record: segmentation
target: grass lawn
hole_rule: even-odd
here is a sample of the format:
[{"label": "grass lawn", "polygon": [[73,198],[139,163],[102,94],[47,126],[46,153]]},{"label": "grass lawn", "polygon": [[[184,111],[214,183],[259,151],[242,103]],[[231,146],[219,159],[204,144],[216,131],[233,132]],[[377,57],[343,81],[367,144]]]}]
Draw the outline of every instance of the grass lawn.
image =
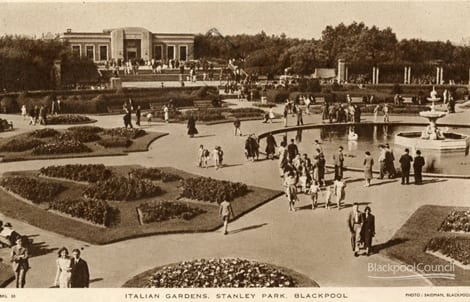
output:
[{"label": "grass lawn", "polygon": [[[39,206],[31,205],[18,199],[3,190],[0,190],[0,212],[9,217],[21,220],[43,229],[95,244],[104,244],[137,237],[160,234],[201,232],[212,231],[223,225],[218,213],[218,206],[207,202],[189,201],[177,201],[183,202],[190,206],[196,207],[207,211],[190,220],[176,219],[141,225],[138,220],[136,208],[141,204],[150,200],[165,201],[176,201],[180,194],[179,181],[166,183],[158,181],[155,183],[162,188],[165,193],[157,197],[125,202],[109,202],[110,205],[120,208],[120,221],[114,226],[105,228],[73,219],[47,211],[47,205],[43,204]],[[249,187],[249,193],[234,200],[232,205],[237,218],[282,194],[282,192],[256,187]],[[67,189],[58,195],[57,199],[72,198],[79,198],[86,185],[74,182],[55,179],[55,181],[62,183]],[[130,170],[140,166],[114,166],[109,168],[117,174],[126,175]],[[191,174],[171,168],[160,168],[166,172],[176,174],[184,178],[196,176]],[[38,171],[27,171],[23,172],[8,172],[3,176],[22,175],[37,177]]]},{"label": "grass lawn", "polygon": [[[157,272],[165,267],[170,266],[177,264],[178,263],[169,264],[164,266],[160,266],[146,271],[135,276],[126,282],[122,287],[127,288],[144,288],[148,282],[151,276]],[[265,264],[280,271],[285,274],[292,277],[296,283],[296,287],[306,287],[304,288],[313,287],[320,287],[317,283],[306,276],[295,271],[287,268],[274,265],[270,264]]]},{"label": "grass lawn", "polygon": [[[425,248],[430,239],[434,237],[453,237],[457,236],[455,233],[441,232],[437,231],[449,213],[453,210],[467,210],[464,208],[425,205],[419,208],[394,235],[391,240],[378,247],[381,254],[408,264],[415,264],[422,263],[428,265],[446,265],[448,262],[425,252]],[[470,270],[465,270],[455,266],[455,280],[443,279],[429,279],[435,286],[468,286],[470,283]],[[470,238],[470,234],[458,234],[459,237]]]},{"label": "grass lawn", "polygon": [[15,277],[11,266],[5,263],[0,263],[0,287],[3,288],[7,286],[14,278]]},{"label": "grass lawn", "polygon": [[[120,147],[106,148],[95,142],[83,143],[92,150],[91,152],[81,153],[75,153],[39,155],[32,154],[32,150],[30,150],[19,152],[0,152],[1,161],[5,162],[29,160],[53,159],[62,158],[92,157],[101,156],[114,156],[125,155],[130,152],[141,152],[148,151],[148,148],[152,142],[161,137],[168,135],[168,133],[152,132],[148,132],[144,135],[132,140],[132,144],[128,147]],[[2,145],[8,143],[9,140],[28,138],[30,133],[30,132],[13,136],[0,141]],[[45,142],[49,142],[51,139],[39,139]],[[60,132],[65,132],[65,130],[57,130]]]}]

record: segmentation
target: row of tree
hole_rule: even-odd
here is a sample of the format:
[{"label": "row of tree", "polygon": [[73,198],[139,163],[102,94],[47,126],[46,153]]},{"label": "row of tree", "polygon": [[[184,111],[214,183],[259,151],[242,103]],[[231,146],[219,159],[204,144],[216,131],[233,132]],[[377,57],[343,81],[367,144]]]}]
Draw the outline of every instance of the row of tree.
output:
[{"label": "row of tree", "polygon": [[18,36],[2,36],[0,39],[0,88],[7,91],[34,90],[52,89],[56,88],[57,80],[57,75],[54,71],[54,60],[61,60],[61,85],[68,86],[84,81],[92,82],[98,80],[98,74],[96,65],[91,61],[85,58],[81,58],[73,55],[68,44],[59,40],[41,40]]},{"label": "row of tree", "polygon": [[239,35],[229,36],[215,35],[211,33],[197,35],[195,41],[195,54],[196,58],[219,59],[241,58],[244,62],[244,66],[247,70],[264,74],[276,74],[283,73],[285,69],[290,67],[293,73],[300,74],[309,74],[317,67],[324,67],[335,68],[339,58],[347,60],[350,64],[369,66],[384,64],[433,64],[438,63],[464,65],[470,61],[470,47],[454,46],[451,42],[425,41],[417,39],[406,39],[399,41],[391,28],[380,29],[375,26],[369,27],[362,23],[355,22],[349,25],[341,24],[334,26],[328,26],[323,30],[321,40],[312,40],[287,38],[284,34],[278,36],[274,35],[270,36],[263,32],[255,35]]}]

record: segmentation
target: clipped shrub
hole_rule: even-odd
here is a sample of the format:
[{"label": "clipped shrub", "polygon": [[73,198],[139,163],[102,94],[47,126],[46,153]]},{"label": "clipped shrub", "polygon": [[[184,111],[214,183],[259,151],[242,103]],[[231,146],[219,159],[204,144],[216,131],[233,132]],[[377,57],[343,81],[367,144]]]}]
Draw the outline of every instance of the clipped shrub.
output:
[{"label": "clipped shrub", "polygon": [[60,134],[57,130],[50,128],[42,128],[44,129],[39,129],[34,131],[29,134],[29,136],[37,138],[45,138],[54,137]]},{"label": "clipped shrub", "polygon": [[61,124],[73,124],[88,123],[92,121],[89,117],[81,115],[73,114],[67,114],[63,115],[51,115],[47,117],[47,123],[52,125]]},{"label": "clipped shrub", "polygon": [[17,138],[13,138],[15,139],[12,139],[0,146],[0,152],[21,152],[25,151],[30,150],[40,145],[44,144],[41,140],[35,139]]},{"label": "clipped shrub", "polygon": [[69,127],[67,130],[75,132],[80,132],[95,133],[99,133],[103,131],[104,129],[100,127],[96,126],[75,126],[73,127]]},{"label": "clipped shrub", "polygon": [[151,223],[165,221],[175,219],[179,219],[190,220],[199,215],[206,212],[206,211],[196,207],[192,207],[180,202],[163,201],[159,202],[152,201],[141,204],[138,208],[140,210],[142,222],[145,223]]},{"label": "clipped shrub", "polygon": [[70,215],[70,216],[86,220],[100,225],[109,226],[115,223],[119,220],[119,209],[110,206],[107,202],[102,200],[84,199],[66,199],[62,200],[55,200],[50,203],[49,204],[50,209],[63,213]]},{"label": "clipped shrub", "polygon": [[104,129],[102,133],[104,135],[114,136],[123,137],[130,139],[134,139],[138,138],[147,134],[145,130],[136,128],[113,128],[109,129]]},{"label": "clipped shrub", "polygon": [[133,142],[129,139],[125,137],[113,137],[111,138],[106,138],[100,139],[97,143],[102,146],[106,148],[127,148],[132,145]]},{"label": "clipped shrub", "polygon": [[81,153],[85,153],[93,151],[81,142],[76,140],[59,140],[57,141],[36,146],[32,152],[35,155],[49,155],[60,154]]},{"label": "clipped shrub", "polygon": [[40,169],[40,174],[51,177],[63,178],[78,181],[95,182],[109,178],[114,174],[102,164],[67,164],[69,165],[57,166],[52,166],[44,167]]},{"label": "clipped shrub", "polygon": [[190,178],[183,180],[183,189],[181,196],[186,198],[204,201],[220,203],[225,200],[231,201],[238,197],[242,196],[248,193],[248,188],[245,184],[226,181],[216,180],[211,178],[201,177],[197,177],[195,178]]},{"label": "clipped shrub", "polygon": [[112,177],[105,180],[99,181],[91,185],[85,190],[83,194],[85,198],[108,200],[125,201],[135,200],[144,198],[157,196],[163,193],[160,187],[154,184],[150,181],[137,178],[116,177]]},{"label": "clipped shrub", "polygon": [[174,174],[164,172],[161,170],[157,168],[137,168],[139,169],[134,169],[129,173],[131,173],[133,177],[152,180],[160,180],[164,182],[168,182],[177,181],[183,179],[179,176]]}]

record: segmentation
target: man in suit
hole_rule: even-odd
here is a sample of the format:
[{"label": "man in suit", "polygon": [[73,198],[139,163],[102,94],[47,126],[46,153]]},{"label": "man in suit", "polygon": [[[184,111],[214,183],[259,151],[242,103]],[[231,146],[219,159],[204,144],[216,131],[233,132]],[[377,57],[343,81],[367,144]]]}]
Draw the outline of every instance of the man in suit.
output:
[{"label": "man in suit", "polygon": [[409,154],[409,149],[405,149],[405,153],[401,156],[399,160],[401,167],[401,172],[402,176],[401,179],[401,184],[403,185],[406,184],[404,183],[409,184],[409,178],[411,166],[411,161],[412,163],[413,159]]},{"label": "man in suit", "polygon": [[334,167],[335,173],[334,180],[341,180],[343,177],[343,169],[344,159],[343,148],[344,147],[340,146],[337,153],[333,155]]},{"label": "man in suit", "polygon": [[23,245],[24,243],[23,238],[20,237],[16,239],[16,245],[12,248],[11,253],[11,257],[12,267],[15,274],[16,284],[16,288],[24,288],[26,277],[26,273],[29,269],[29,265],[28,258],[29,258],[28,249]]},{"label": "man in suit", "polygon": [[361,233],[362,239],[364,243],[364,247],[366,251],[367,256],[369,256],[372,248],[372,239],[375,235],[375,216],[371,214],[371,209],[368,205],[364,210],[363,219],[363,223]]},{"label": "man in suit", "polygon": [[72,252],[73,257],[71,261],[71,288],[89,288],[89,271],[88,266],[86,261],[80,258],[80,252],[78,249],[74,249]]},{"label": "man in suit", "polygon": [[414,172],[415,184],[418,185],[422,183],[422,168],[425,164],[425,160],[424,159],[421,155],[421,151],[419,150],[416,151],[416,156],[415,156],[413,165],[414,169]]},{"label": "man in suit", "polygon": [[288,156],[289,162],[293,162],[292,161],[299,153],[297,145],[295,143],[294,139],[291,139],[291,142],[287,147]]},{"label": "man in suit", "polygon": [[363,221],[363,216],[361,212],[359,211],[359,207],[358,203],[354,203],[353,205],[353,209],[348,216],[347,224],[351,235],[351,246],[354,253],[354,257],[358,257],[359,245],[361,241],[361,232]]}]

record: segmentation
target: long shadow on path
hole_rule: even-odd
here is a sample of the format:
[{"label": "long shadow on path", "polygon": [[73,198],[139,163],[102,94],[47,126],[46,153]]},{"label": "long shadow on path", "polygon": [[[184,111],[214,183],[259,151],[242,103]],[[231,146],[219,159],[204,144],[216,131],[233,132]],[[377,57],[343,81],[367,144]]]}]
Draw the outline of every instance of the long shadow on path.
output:
[{"label": "long shadow on path", "polygon": [[234,234],[246,231],[260,228],[268,224],[269,223],[261,223],[263,224],[254,225],[245,227],[235,230],[229,232],[229,234]]}]

